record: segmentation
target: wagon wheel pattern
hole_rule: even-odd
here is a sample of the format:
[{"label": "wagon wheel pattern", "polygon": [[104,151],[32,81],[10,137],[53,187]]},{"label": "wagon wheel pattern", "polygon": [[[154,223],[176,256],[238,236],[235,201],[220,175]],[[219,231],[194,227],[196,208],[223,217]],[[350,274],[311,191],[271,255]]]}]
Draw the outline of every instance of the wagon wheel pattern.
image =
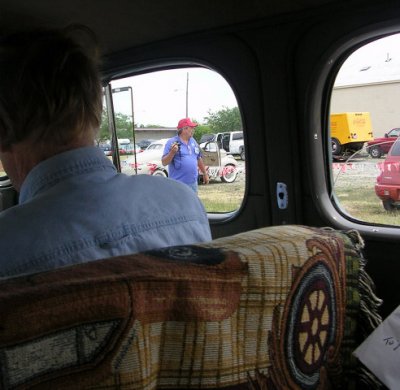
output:
[{"label": "wagon wheel pattern", "polygon": [[334,337],[335,329],[332,327],[335,304],[331,293],[319,280],[309,285],[309,289],[305,293],[298,309],[295,314],[297,318],[296,322],[297,326],[294,330],[294,339],[293,337],[295,351],[294,355],[300,357],[297,362],[302,371],[307,372],[312,372],[314,368],[320,365],[329,344]]},{"label": "wagon wheel pattern", "polygon": [[273,324],[269,341],[270,360],[272,365],[269,370],[269,375],[276,388],[301,389],[314,389],[323,388],[326,379],[326,373],[334,372],[339,364],[338,355],[338,350],[343,331],[343,318],[344,314],[341,310],[344,286],[339,275],[341,267],[336,264],[332,258],[322,250],[310,258],[297,272],[283,310],[275,310]]}]

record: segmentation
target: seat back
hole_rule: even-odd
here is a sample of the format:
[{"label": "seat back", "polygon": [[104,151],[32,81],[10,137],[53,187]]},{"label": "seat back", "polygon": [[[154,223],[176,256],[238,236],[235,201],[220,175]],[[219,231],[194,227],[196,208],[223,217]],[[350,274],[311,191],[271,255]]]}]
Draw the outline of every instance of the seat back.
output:
[{"label": "seat back", "polygon": [[380,321],[375,309],[379,301],[372,292],[372,284],[365,272],[361,252],[362,243],[358,234],[295,226],[285,226],[260,229],[194,246],[174,247],[128,256],[117,257],[2,281],[0,292],[0,351],[1,389],[187,389],[191,388],[312,389],[346,386],[361,380],[368,385],[376,384],[373,378],[358,366],[351,353],[362,339]]}]

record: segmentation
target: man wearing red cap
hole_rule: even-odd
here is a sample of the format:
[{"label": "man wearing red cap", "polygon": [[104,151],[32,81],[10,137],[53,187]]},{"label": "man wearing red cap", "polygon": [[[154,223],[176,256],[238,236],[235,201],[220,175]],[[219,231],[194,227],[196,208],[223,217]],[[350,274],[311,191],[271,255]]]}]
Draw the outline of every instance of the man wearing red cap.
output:
[{"label": "man wearing red cap", "polygon": [[176,136],[168,140],[165,146],[162,158],[162,163],[164,166],[169,165],[169,177],[186,184],[192,188],[197,194],[198,176],[198,170],[202,171],[204,184],[208,184],[209,178],[204,164],[199,146],[193,137],[194,130],[197,124],[191,121],[190,118],[185,118],[180,120],[177,127],[178,133]]}]

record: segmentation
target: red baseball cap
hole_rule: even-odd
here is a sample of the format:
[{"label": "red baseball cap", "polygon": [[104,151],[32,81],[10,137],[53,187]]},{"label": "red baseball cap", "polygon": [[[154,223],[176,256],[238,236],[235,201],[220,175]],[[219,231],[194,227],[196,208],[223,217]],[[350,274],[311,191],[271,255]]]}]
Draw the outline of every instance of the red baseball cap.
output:
[{"label": "red baseball cap", "polygon": [[191,121],[190,118],[184,118],[179,121],[178,124],[177,128],[180,129],[184,127],[194,127],[198,126],[198,124]]}]

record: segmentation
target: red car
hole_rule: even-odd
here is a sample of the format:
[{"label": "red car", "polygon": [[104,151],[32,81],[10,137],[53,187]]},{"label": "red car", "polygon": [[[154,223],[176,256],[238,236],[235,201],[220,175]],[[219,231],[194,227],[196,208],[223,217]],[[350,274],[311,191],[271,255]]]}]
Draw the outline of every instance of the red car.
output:
[{"label": "red car", "polygon": [[392,211],[400,208],[400,138],[397,138],[381,166],[381,172],[377,178],[375,189],[376,195],[382,200],[383,206],[387,211]]},{"label": "red car", "polygon": [[383,154],[387,154],[393,144],[396,140],[400,134],[400,128],[394,128],[387,133],[383,136],[385,137],[375,138],[367,143],[367,149],[369,154],[374,158],[380,158]]}]

